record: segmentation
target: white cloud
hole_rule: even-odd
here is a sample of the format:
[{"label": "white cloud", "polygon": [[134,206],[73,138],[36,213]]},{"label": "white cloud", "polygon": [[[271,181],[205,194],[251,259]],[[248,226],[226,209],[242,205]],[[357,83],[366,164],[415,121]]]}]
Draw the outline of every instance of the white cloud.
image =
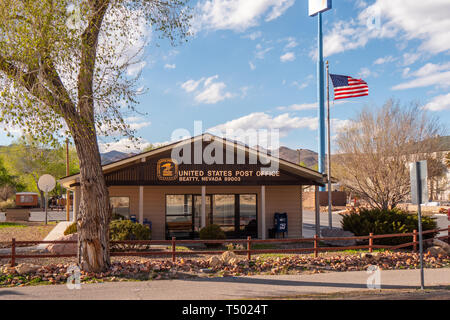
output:
[{"label": "white cloud", "polygon": [[201,82],[204,81],[204,78],[200,78],[202,79],[196,81],[192,79],[185,82],[180,86],[188,93],[195,91]]},{"label": "white cloud", "polygon": [[[277,110],[284,111],[284,110],[297,111],[310,110],[317,109],[317,103],[305,103],[301,104],[294,104],[287,106],[280,106],[276,108]],[[330,107],[334,105],[344,104],[349,103],[357,103],[354,101],[339,100],[337,101],[330,101]]]},{"label": "white cloud", "polygon": [[317,107],[317,103],[305,103],[303,104],[293,104],[289,106],[280,106],[275,109],[279,110],[289,110],[298,111],[316,109]]},{"label": "white cloud", "polygon": [[290,37],[285,40],[289,43],[287,43],[284,49],[285,49],[285,50],[294,48],[298,46],[298,44],[294,37]]},{"label": "white cloud", "polygon": [[249,62],[249,65],[251,70],[255,70],[256,68],[256,66],[251,62]]},{"label": "white cloud", "polygon": [[397,59],[392,56],[385,56],[387,57],[383,57],[376,59],[378,60],[375,60],[373,64],[378,65],[379,65],[392,62],[396,60]]},{"label": "white cloud", "polygon": [[424,106],[424,109],[430,110],[431,111],[435,111],[450,110],[450,92],[446,94],[440,95],[433,98],[428,104]]},{"label": "white cloud", "polygon": [[[230,132],[245,132],[251,130],[279,130],[279,136],[284,137],[294,130],[299,129],[318,130],[318,117],[293,117],[288,113],[284,113],[277,116],[273,116],[263,112],[255,112],[239,118],[232,120],[209,129],[208,131],[217,133],[220,132],[225,133]],[[350,120],[331,119],[332,131],[339,130],[344,126],[348,124]],[[236,138],[240,141],[239,137]]]},{"label": "white cloud", "polygon": [[409,67],[403,71],[403,76],[408,76],[415,77],[415,79],[409,81],[395,86],[391,89],[395,90],[399,90],[415,88],[423,87],[434,86],[441,88],[446,88],[450,86],[450,63],[438,64],[428,63],[416,71],[411,73]]},{"label": "white cloud", "polygon": [[257,50],[255,56],[258,59],[264,59],[266,54],[267,53],[273,49],[273,47],[271,47],[263,48],[261,44],[258,44],[256,47]]},{"label": "white cloud", "polygon": [[[180,86],[188,93],[195,92],[195,101],[199,103],[214,104],[226,99],[234,97],[234,95],[229,92],[226,92],[226,87],[225,83],[221,82],[215,82],[219,78],[218,74],[208,78],[203,77],[199,80],[188,80]],[[201,83],[203,84],[201,90],[200,87]]]},{"label": "white cloud", "polygon": [[147,64],[145,61],[141,61],[141,62],[134,64],[130,65],[127,69],[127,75],[131,77],[136,77],[143,69],[146,65]]},{"label": "white cloud", "polygon": [[242,37],[245,38],[255,41],[253,40],[255,40],[261,37],[262,36],[262,32],[260,31],[256,31],[254,32],[249,34],[245,36]]},{"label": "white cloud", "polygon": [[292,130],[302,128],[307,128],[311,130],[317,129],[318,125],[318,120],[314,117],[306,117],[302,118],[298,117],[292,117],[287,113],[276,116],[272,116],[263,112],[256,112],[227,122],[210,129],[218,130],[224,132],[228,130],[234,130],[232,131],[242,130],[277,129],[280,131],[280,136],[284,136]]},{"label": "white cloud", "polygon": [[[395,38],[399,40],[407,40],[418,39],[422,41],[418,51],[436,54],[442,52],[448,52],[450,49],[450,25],[450,2],[446,0],[425,1],[409,0],[398,1],[386,0],[377,0],[375,3],[362,10],[356,19],[339,21],[334,24],[329,33],[324,36],[324,55],[329,56],[338,53],[363,47],[372,39]],[[418,56],[406,56],[406,63],[410,59],[418,59]],[[315,57],[315,50],[312,50],[310,56]]]},{"label": "white cloud", "polygon": [[417,53],[406,53],[404,54],[403,55],[403,66],[407,66],[412,64],[418,60],[421,56],[421,54]]},{"label": "white cloud", "polygon": [[176,64],[165,64],[164,68],[167,69],[175,69],[176,68]]},{"label": "white cloud", "polygon": [[280,57],[280,61],[283,62],[287,62],[294,61],[295,59],[295,54],[293,52],[289,52],[285,54]]},{"label": "white cloud", "polygon": [[358,74],[358,75],[360,78],[377,77],[378,75],[377,73],[372,71],[368,68],[366,67],[362,67],[364,68],[361,68]]},{"label": "white cloud", "polygon": [[309,86],[309,82],[303,82],[301,83],[297,81],[295,81],[291,84],[294,86],[298,89],[300,90],[304,89]]},{"label": "white cloud", "polygon": [[251,27],[259,25],[262,18],[266,21],[271,21],[279,17],[290,7],[294,4],[295,0],[260,0],[256,1],[242,0],[207,0],[198,2],[196,8],[196,12],[192,23],[194,32],[201,30],[231,30],[241,32],[246,30]]}]

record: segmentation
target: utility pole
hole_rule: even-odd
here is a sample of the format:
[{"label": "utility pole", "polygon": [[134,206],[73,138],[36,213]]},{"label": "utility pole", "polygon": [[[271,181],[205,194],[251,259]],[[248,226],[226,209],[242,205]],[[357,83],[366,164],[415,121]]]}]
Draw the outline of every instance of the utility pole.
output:
[{"label": "utility pole", "polygon": [[[70,190],[68,189],[66,189],[66,220],[69,221],[70,221]],[[69,140],[70,139],[66,138],[66,174],[67,176],[70,174],[69,159]]]}]

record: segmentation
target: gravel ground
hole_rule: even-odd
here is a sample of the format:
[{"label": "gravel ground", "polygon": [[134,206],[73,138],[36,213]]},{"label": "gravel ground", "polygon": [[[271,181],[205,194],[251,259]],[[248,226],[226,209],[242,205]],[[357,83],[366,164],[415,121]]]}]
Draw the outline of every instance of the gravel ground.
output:
[{"label": "gravel ground", "polygon": [[[51,222],[46,225],[41,222],[16,222],[21,225],[26,225],[26,227],[8,227],[0,228],[0,242],[10,242],[13,237],[18,241],[22,241],[43,240],[48,234],[56,225],[57,223]],[[8,247],[8,245],[0,244],[0,248],[4,247]]]}]

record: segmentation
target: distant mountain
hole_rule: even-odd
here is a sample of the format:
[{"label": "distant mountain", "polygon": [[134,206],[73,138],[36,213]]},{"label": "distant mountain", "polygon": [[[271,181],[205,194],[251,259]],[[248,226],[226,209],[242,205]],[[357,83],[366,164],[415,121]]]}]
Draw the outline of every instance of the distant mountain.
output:
[{"label": "distant mountain", "polygon": [[294,150],[283,146],[279,148],[279,158],[284,159],[284,160],[298,164],[302,162],[308,167],[310,168],[316,165],[318,161],[318,154],[315,152],[308,149],[302,149]]},{"label": "distant mountain", "polygon": [[104,165],[121,160],[125,158],[131,157],[132,156],[136,154],[134,153],[126,153],[114,150],[104,153],[101,154],[101,159],[102,165]]}]

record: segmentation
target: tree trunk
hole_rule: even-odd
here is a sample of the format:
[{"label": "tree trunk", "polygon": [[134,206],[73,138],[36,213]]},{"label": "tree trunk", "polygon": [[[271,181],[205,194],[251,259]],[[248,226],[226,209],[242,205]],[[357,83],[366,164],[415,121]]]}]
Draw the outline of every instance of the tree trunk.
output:
[{"label": "tree trunk", "polygon": [[81,194],[79,212],[77,219],[79,234],[79,263],[82,270],[90,272],[101,272],[107,270],[110,266],[109,241],[109,224],[111,216],[111,210],[109,200],[109,193],[105,181],[101,166],[100,154],[98,148],[96,136],[87,130],[83,130],[83,135],[78,134],[74,135],[74,141],[77,151],[80,163],[80,184]]}]

